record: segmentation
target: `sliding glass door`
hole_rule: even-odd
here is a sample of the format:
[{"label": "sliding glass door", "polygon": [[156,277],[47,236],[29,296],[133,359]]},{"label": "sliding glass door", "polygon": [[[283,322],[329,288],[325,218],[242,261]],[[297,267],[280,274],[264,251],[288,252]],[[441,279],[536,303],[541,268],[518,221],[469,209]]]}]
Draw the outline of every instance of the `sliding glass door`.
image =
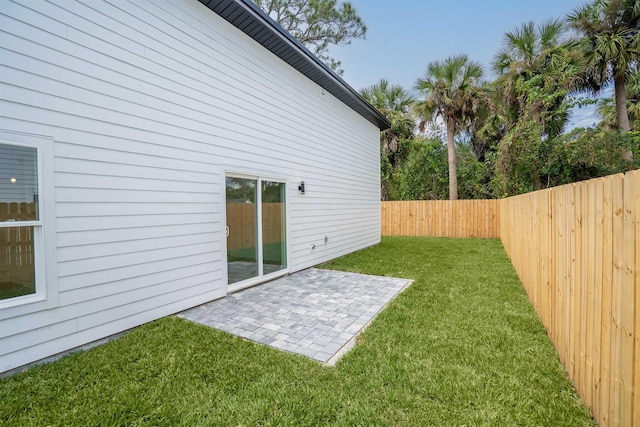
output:
[{"label": "sliding glass door", "polygon": [[228,285],[236,285],[232,289],[259,282],[263,277],[267,277],[286,269],[286,216],[285,183],[281,182],[250,177],[226,176],[227,261]]}]

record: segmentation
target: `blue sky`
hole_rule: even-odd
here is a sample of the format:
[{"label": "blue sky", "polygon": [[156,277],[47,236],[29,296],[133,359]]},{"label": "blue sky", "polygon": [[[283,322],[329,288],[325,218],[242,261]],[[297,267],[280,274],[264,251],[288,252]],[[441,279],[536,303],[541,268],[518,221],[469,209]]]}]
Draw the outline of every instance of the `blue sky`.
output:
[{"label": "blue sky", "polygon": [[[423,75],[429,62],[443,59],[454,54],[465,53],[472,59],[483,64],[486,79],[494,79],[490,66],[493,58],[501,46],[505,33],[514,29],[524,22],[531,21],[538,23],[555,18],[564,17],[576,8],[585,4],[587,0],[350,0],[367,26],[367,39],[355,40],[349,46],[332,48],[329,54],[342,62],[345,81],[357,90],[375,83],[382,77],[411,91],[417,78]],[[590,126],[595,120],[592,108],[584,108],[575,112],[571,120],[573,126]]]}]

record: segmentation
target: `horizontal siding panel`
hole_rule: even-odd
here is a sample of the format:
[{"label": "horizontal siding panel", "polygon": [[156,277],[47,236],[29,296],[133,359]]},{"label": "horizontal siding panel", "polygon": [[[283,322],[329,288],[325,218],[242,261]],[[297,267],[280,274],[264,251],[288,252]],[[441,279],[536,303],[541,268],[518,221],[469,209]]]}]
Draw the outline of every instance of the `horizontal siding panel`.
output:
[{"label": "horizontal siding panel", "polygon": [[[305,178],[305,188],[306,194],[300,198],[300,203],[295,208],[304,209],[316,205],[317,207],[330,206],[338,206],[342,205],[357,208],[377,207],[378,201],[375,196],[378,192],[378,187],[369,185],[363,182],[359,188],[352,191],[352,198],[349,197],[348,188],[343,184],[339,185],[326,183],[322,185],[312,181],[308,184]],[[335,187],[329,188],[330,185],[336,185]],[[297,195],[297,182],[295,190]],[[340,180],[339,175],[335,179]]]},{"label": "horizontal siding panel", "polygon": [[[109,230],[122,229],[129,235],[136,232],[133,228],[166,226],[170,231],[173,226],[184,226],[197,224],[198,226],[191,230],[197,230],[189,234],[196,234],[202,231],[215,231],[220,229],[221,213],[210,213],[198,214],[190,213],[188,214],[160,214],[137,216],[127,216],[119,215],[75,218],[77,217],[58,218],[57,223],[57,231],[63,239],[71,239],[70,234],[64,234],[71,232]],[[77,235],[78,239],[76,244],[91,243],[83,239],[83,235]],[[71,243],[67,240],[63,246],[67,246]],[[165,233],[167,229],[160,231]],[[107,234],[103,234],[101,240]]]},{"label": "horizontal siding panel", "polygon": [[[5,83],[19,82],[20,87],[28,88],[31,90],[48,94],[53,96],[65,98],[68,93],[68,84],[58,82],[48,77],[44,77],[5,66],[0,66],[0,72],[2,76],[2,82]],[[17,55],[10,51],[2,50],[3,55],[19,57],[22,55]],[[16,66],[17,64],[11,64]]]},{"label": "horizontal siding panel", "polygon": [[[80,159],[86,161],[114,164],[110,166],[115,169],[118,165],[129,165],[141,167],[150,167],[163,169],[165,174],[165,179],[170,178],[179,177],[182,171],[197,172],[208,176],[211,181],[219,174],[213,171],[211,165],[214,158],[210,158],[204,153],[200,153],[199,161],[189,161],[178,158],[155,156],[150,155],[146,153],[140,154],[93,147],[84,145],[59,144],[56,148],[56,156],[71,159]],[[87,144],[91,142],[84,142]],[[208,162],[205,160],[212,160]]]},{"label": "horizontal siding panel", "polygon": [[56,183],[58,188],[62,188],[69,189],[74,188],[98,190],[96,189],[119,190],[125,189],[136,191],[148,191],[152,192],[159,191],[187,193],[205,193],[211,198],[221,191],[218,183],[204,182],[194,182],[176,181],[172,179],[157,179],[141,178],[133,179],[130,177],[96,175],[60,172],[56,174]]},{"label": "horizontal siding panel", "polygon": [[203,283],[207,281],[212,284],[212,288],[218,286],[222,287],[223,261],[218,259],[217,261],[169,270],[165,270],[142,276],[135,277],[108,283],[61,292],[60,299],[61,306],[69,306],[82,303],[90,299],[98,299],[114,295],[120,295],[133,289],[146,289],[147,294],[151,294],[150,288],[154,286],[165,286],[170,289],[179,289],[192,283]]},{"label": "horizontal siding panel", "polygon": [[[109,176],[129,178],[157,179],[166,179],[173,169],[164,169],[158,167],[108,163],[92,161],[87,161],[80,159],[71,159],[60,157],[56,158],[56,171],[69,173],[86,174],[93,174],[103,176]],[[180,170],[180,173],[171,175],[172,181],[205,183],[216,185],[220,184],[220,177],[212,173],[195,172],[187,170]]]},{"label": "horizontal siding panel", "polygon": [[[104,276],[105,280],[112,273],[118,276],[118,271],[128,269],[151,262],[164,260],[168,263],[177,256],[182,257],[207,253],[215,254],[216,250],[220,247],[219,242],[192,243],[189,239],[185,239],[182,245],[174,247],[151,249],[146,251],[127,253],[122,253],[114,255],[107,255],[97,258],[88,258],[71,261],[59,262],[58,272],[61,278],[70,276],[83,275],[93,273]],[[101,274],[108,271],[109,273]]]},{"label": "horizontal siding panel", "polygon": [[148,203],[144,202],[132,203],[61,203],[57,203],[56,210],[57,217],[71,217],[75,216],[79,217],[113,215],[133,215],[166,214],[213,213],[218,211],[220,207],[218,203],[198,203],[178,204],[163,202],[165,203]]},{"label": "horizontal siding panel", "polygon": [[372,232],[372,228],[369,223],[375,223],[375,220],[368,221],[364,221],[354,218],[350,220],[333,223],[324,223],[317,227],[306,227],[296,231],[294,242],[301,240],[305,240],[319,236],[325,236],[332,238],[335,236],[343,236],[353,234],[359,234],[368,232]]},{"label": "horizontal siding panel", "polygon": [[[41,7],[49,7],[46,5],[39,5],[39,11],[33,10],[29,8],[29,2],[22,2],[26,5],[21,5],[13,1],[5,1],[3,3],[1,12],[9,17],[15,17],[22,21],[30,23],[31,25],[49,33],[63,38],[66,37],[67,25],[60,21],[52,18],[46,13],[46,9],[43,14]],[[6,31],[11,27],[4,27],[5,23],[2,28]]]},{"label": "horizontal siding panel", "polygon": [[[8,35],[7,42],[3,44],[2,54],[15,71],[16,76],[6,81],[18,86],[33,89],[44,93],[57,94],[46,87],[32,86],[29,81],[23,81],[30,76],[35,76],[48,80],[52,86],[62,86],[66,88],[70,85],[78,87],[91,87],[93,91],[122,99],[127,99],[142,105],[146,102],[147,96],[135,88],[109,82],[100,77],[106,77],[107,70],[95,68],[95,69],[78,59],[66,57],[67,62],[59,62],[65,57],[62,52],[22,39],[18,36]],[[73,64],[81,66],[81,68],[74,68]],[[31,48],[25,52],[24,48]],[[66,96],[66,92],[59,96]]]},{"label": "horizontal siding panel", "polygon": [[380,237],[375,238],[361,238],[356,241],[352,241],[347,244],[336,247],[332,250],[328,250],[320,251],[316,250],[312,251],[307,248],[306,250],[296,251],[298,254],[295,258],[295,262],[291,268],[295,271],[297,271],[308,268],[327,261],[337,258],[346,254],[372,246],[380,242]]},{"label": "horizontal siding panel", "polygon": [[56,323],[51,323],[34,330],[25,337],[24,334],[18,334],[11,336],[2,338],[2,345],[0,354],[9,354],[38,344],[44,342],[72,334],[78,332],[77,319],[72,319]]},{"label": "horizontal siding panel", "polygon": [[178,236],[154,238],[150,239],[138,239],[125,242],[122,241],[89,245],[65,247],[59,249],[58,254],[58,260],[61,264],[66,261],[81,261],[115,255],[126,255],[155,250],[172,248],[176,250],[183,246],[191,244],[212,243],[214,242],[220,245],[221,233],[207,232]]},{"label": "horizontal siding panel", "polygon": [[174,225],[170,227],[161,226],[151,226],[134,228],[110,229],[99,230],[59,233],[58,238],[58,247],[77,246],[114,242],[124,242],[144,239],[191,235],[203,232],[211,232],[215,233],[221,231],[221,227],[213,225],[204,226],[196,223],[197,224],[184,224]]},{"label": "horizontal siding panel", "polygon": [[[107,323],[113,322],[113,319],[124,318],[135,315],[138,313],[168,305],[175,301],[176,297],[176,292],[162,294],[154,294],[154,296],[142,300],[140,295],[133,303],[125,304],[106,310],[96,310],[78,319],[78,323],[79,329],[89,329]],[[183,289],[180,293],[180,298],[188,298],[212,291],[211,283],[203,283],[196,285],[192,285]],[[124,301],[120,298],[119,301]]]},{"label": "horizontal siding panel", "polygon": [[319,224],[330,223],[333,221],[337,222],[341,220],[348,220],[352,218],[356,218],[377,219],[379,216],[377,210],[373,208],[365,209],[350,209],[346,206],[337,206],[330,208],[322,208],[322,212],[310,214],[305,211],[304,214],[297,217],[291,221],[292,226],[301,226],[309,224]]},{"label": "horizontal siding panel", "polygon": [[376,234],[370,225],[370,223],[376,223],[373,221],[360,221],[359,224],[356,220],[352,220],[352,223],[345,225],[336,223],[334,224],[324,224],[320,227],[315,228],[311,227],[301,228],[295,232],[295,238],[292,239],[291,244],[295,245],[301,242],[309,242],[319,240],[324,240],[325,235],[333,244],[337,239],[341,239],[346,236],[355,237],[358,235],[374,235]]},{"label": "horizontal siding panel", "polygon": [[61,291],[93,286],[100,284],[107,283],[134,277],[147,275],[159,271],[175,269],[209,262],[213,259],[220,259],[221,255],[215,253],[207,252],[205,253],[191,254],[187,256],[181,256],[175,253],[171,258],[153,260],[155,261],[109,270],[95,271],[90,273],[65,277],[60,277],[59,284]]},{"label": "horizontal siding panel", "polygon": [[210,203],[214,200],[219,200],[219,197],[213,198],[211,193],[199,193],[173,192],[158,190],[138,190],[120,189],[64,188],[58,187],[56,191],[56,200],[61,203],[140,203],[161,204],[165,203],[178,204],[195,204]]},{"label": "horizontal siding panel", "polygon": [[309,250],[312,244],[315,244],[317,250],[329,250],[339,253],[342,245],[362,240],[367,241],[377,236],[374,232],[367,233],[362,230],[354,230],[356,231],[338,233],[330,236],[327,234],[329,238],[328,244],[324,244],[324,234],[320,232],[313,236],[302,237],[292,242],[290,250],[292,254],[299,252],[303,254]]}]

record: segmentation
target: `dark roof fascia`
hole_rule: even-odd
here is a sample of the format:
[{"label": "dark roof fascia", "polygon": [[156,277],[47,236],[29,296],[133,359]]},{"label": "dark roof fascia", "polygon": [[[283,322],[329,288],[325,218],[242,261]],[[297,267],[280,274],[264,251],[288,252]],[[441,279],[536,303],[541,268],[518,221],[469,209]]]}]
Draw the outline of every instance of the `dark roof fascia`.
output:
[{"label": "dark roof fascia", "polygon": [[347,105],[381,130],[388,129],[391,125],[388,119],[372,106],[355,90],[345,82],[331,69],[313,54],[271,18],[251,0],[198,0],[203,4],[249,36],[273,53]]}]

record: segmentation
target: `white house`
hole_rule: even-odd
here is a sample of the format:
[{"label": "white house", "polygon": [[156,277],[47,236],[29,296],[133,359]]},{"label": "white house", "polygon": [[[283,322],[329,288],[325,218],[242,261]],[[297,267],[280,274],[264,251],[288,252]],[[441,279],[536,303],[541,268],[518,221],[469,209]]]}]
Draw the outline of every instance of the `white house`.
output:
[{"label": "white house", "polygon": [[380,240],[379,163],[379,131],[390,123],[329,69],[248,0],[4,0],[0,2],[0,373],[226,295],[230,292],[376,244]]}]

